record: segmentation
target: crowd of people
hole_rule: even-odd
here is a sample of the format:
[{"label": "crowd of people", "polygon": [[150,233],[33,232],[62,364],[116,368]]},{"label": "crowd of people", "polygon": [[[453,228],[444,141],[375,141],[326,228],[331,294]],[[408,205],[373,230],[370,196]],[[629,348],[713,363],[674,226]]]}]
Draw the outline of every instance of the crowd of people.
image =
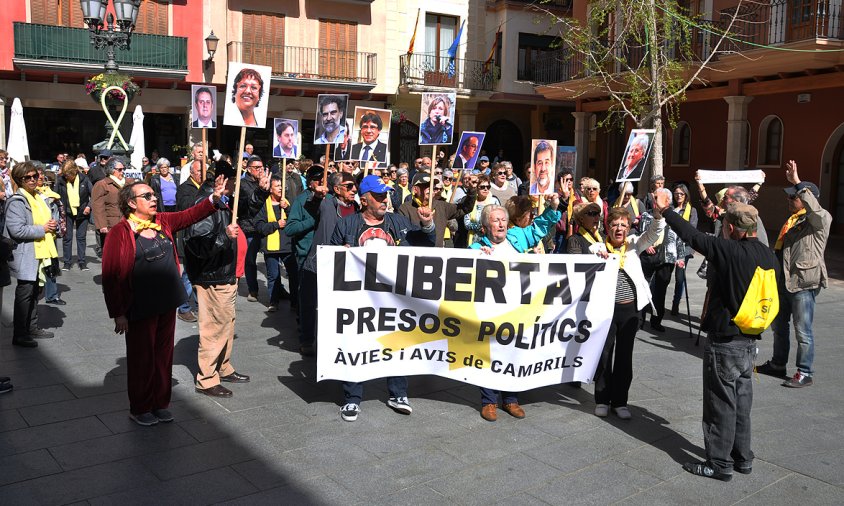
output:
[{"label": "crowd of people", "polygon": [[[806,387],[813,383],[814,342],[812,324],[815,299],[827,282],[823,256],[832,216],[820,206],[818,187],[799,178],[796,162],[787,163],[785,195],[791,214],[771,246],[753,203],[762,187],[729,186],[710,199],[704,185],[695,181],[700,201],[693,203],[689,185],[653,176],[641,200],[630,182],[614,186],[602,196],[600,181],[585,176],[576,182],[571,170],[559,170],[545,195],[532,195],[530,180],[521,180],[500,152],[493,165],[482,155],[475,170],[454,171],[445,156],[378,168],[361,168],[357,162],[298,159],[270,166],[251,150],[243,153],[241,180],[230,158],[221,157],[206,166],[200,144],[177,178],[167,158],[157,158],[141,181],[123,177],[128,162],[104,150],[91,165],[61,159],[54,182],[49,181],[43,167],[30,161],[6,168],[6,153],[0,150],[0,162],[3,241],[0,284],[7,285],[16,278],[13,345],[31,348],[54,334],[39,327],[37,304],[42,291],[47,303],[62,304],[55,277],[75,264],[87,271],[86,238],[89,222],[96,234],[106,306],[116,332],[126,336],[130,417],[141,426],[174,420],[168,409],[176,319],[199,324],[195,392],[224,399],[234,393],[221,383],[247,383],[251,379],[232,365],[238,278],[245,277],[248,303],[266,302],[266,312],[277,312],[285,299],[298,318],[300,355],[311,358],[318,352],[316,247],[323,245],[363,247],[369,244],[476,249],[481,255],[534,254],[580,254],[617,257],[620,266],[610,330],[595,375],[595,416],[632,419],[627,397],[634,376],[632,356],[636,335],[649,319],[651,332],[665,333],[666,296],[672,275],[675,281],[669,314],[677,316],[686,288],[686,267],[696,251],[706,259],[698,273],[708,281],[704,307],[703,417],[707,460],[684,466],[691,473],[725,481],[752,470],[749,423],[756,336],[746,333],[733,322],[757,267],[777,271],[780,311],[773,325],[774,353],[757,371],[783,378],[785,387]],[[480,416],[495,422],[498,408],[518,419],[527,416],[515,393],[480,388]],[[388,406],[400,414],[412,413],[406,377],[387,378]],[[343,382],[342,420],[355,421],[361,413],[362,383]],[[795,375],[786,376],[792,320],[797,342]],[[264,290],[258,278],[258,253],[263,253],[267,282]],[[705,219],[712,224],[714,234],[697,230]],[[11,381],[0,377],[0,391],[11,390]],[[56,246],[62,237],[62,258]]]}]

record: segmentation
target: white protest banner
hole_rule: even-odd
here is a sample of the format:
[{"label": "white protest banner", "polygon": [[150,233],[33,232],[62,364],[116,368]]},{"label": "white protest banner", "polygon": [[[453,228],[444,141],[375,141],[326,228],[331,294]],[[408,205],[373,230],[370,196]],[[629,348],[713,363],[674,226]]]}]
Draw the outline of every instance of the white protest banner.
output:
[{"label": "white protest banner", "polygon": [[404,247],[364,247],[352,248],[321,246],[318,251],[318,380],[334,379],[359,382],[380,377],[431,374],[497,390],[520,391],[571,381],[591,382],[611,323],[618,270],[617,256],[606,261],[590,255],[528,255],[489,256],[475,250]]},{"label": "white protest banner", "polygon": [[701,183],[705,184],[716,183],[763,183],[765,179],[765,174],[763,170],[740,170],[730,171],[708,170],[697,170]]}]

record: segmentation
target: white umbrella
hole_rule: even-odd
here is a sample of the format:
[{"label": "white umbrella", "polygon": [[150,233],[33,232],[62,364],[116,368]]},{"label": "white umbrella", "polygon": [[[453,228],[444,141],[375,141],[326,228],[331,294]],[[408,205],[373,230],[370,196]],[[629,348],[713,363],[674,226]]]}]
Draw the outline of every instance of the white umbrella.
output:
[{"label": "white umbrella", "polygon": [[145,156],[144,128],[143,127],[144,115],[142,111],[141,105],[137,105],[133,114],[133,126],[130,137],[129,143],[133,148],[133,152],[130,158],[131,165],[137,170],[141,170],[143,165],[142,160]]},{"label": "white umbrella", "polygon": [[[16,163],[25,162],[29,157],[29,153],[27,136],[23,113],[23,109],[19,98],[15,98],[11,108],[11,116],[7,146],[8,156]],[[13,163],[8,165],[12,167]]]}]

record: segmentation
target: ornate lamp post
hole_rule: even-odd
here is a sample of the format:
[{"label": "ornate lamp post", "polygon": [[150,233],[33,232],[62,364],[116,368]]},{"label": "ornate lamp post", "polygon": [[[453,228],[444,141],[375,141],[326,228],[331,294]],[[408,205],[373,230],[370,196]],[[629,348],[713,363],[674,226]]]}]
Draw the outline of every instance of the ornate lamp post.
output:
[{"label": "ornate lamp post", "polygon": [[[138,17],[141,0],[112,0],[117,21],[112,13],[107,14],[108,0],[79,0],[84,20],[90,32],[90,42],[95,49],[106,49],[107,59],[105,66],[105,76],[114,76],[119,79],[118,72],[119,68],[115,58],[116,49],[130,50],[131,36]],[[131,154],[133,148],[126,144],[119,132],[119,124],[134,94],[120,94],[120,88],[125,91],[125,87],[113,86],[100,90],[97,83],[97,92],[91,95],[102,107],[108,119],[106,126],[108,140],[95,144],[93,150],[98,153],[104,149],[111,149],[116,135],[121,142],[114,149],[115,154]],[[122,111],[116,122],[114,118],[118,103],[107,98],[109,92],[118,94],[118,100],[122,101]],[[103,76],[96,76],[92,79],[103,79]]]}]

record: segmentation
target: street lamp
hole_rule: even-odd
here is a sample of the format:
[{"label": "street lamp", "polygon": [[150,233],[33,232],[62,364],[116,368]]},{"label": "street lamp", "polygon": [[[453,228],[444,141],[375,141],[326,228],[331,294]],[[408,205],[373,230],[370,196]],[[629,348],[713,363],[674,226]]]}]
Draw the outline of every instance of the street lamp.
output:
[{"label": "street lamp", "polygon": [[208,54],[208,58],[205,62],[206,69],[210,65],[213,60],[214,55],[217,49],[219,39],[212,30],[209,36],[205,38],[206,47]]},{"label": "street lamp", "polygon": [[112,0],[117,18],[116,30],[114,16],[110,13],[106,14],[109,0],[80,0],[84,22],[89,27],[91,44],[97,49],[106,48],[108,60],[105,65],[105,73],[117,73],[118,66],[115,60],[115,48],[126,50],[130,49],[131,35],[136,23],[141,0]]}]

